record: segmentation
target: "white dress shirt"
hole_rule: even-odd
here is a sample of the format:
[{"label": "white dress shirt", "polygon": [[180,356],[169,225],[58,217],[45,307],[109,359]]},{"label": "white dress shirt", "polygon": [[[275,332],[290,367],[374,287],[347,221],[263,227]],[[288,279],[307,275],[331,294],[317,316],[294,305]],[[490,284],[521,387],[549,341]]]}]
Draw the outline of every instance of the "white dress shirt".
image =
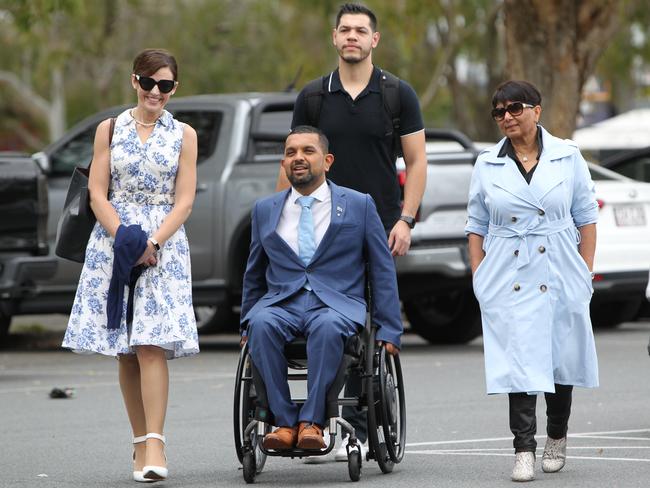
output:
[{"label": "white dress shirt", "polygon": [[[292,187],[289,197],[285,201],[276,231],[281,238],[286,242],[297,255],[299,255],[298,240],[298,229],[299,221],[302,209],[297,199],[303,195]],[[326,181],[309,195],[315,198],[311,208],[314,223],[315,243],[317,249],[331,221],[331,191]]]}]

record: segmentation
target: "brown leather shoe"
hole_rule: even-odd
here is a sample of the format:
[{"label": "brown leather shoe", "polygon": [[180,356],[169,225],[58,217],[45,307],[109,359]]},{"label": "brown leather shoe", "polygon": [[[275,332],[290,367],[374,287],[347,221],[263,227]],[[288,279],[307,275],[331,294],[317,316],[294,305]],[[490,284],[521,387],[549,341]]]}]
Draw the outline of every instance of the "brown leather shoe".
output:
[{"label": "brown leather shoe", "polygon": [[265,449],[283,450],[290,449],[295,446],[298,434],[298,427],[280,427],[273,432],[266,435],[263,440],[263,445]]},{"label": "brown leather shoe", "polygon": [[326,447],[326,444],[323,437],[323,432],[322,428],[315,424],[311,423],[301,422],[299,427],[298,436],[296,447],[303,449],[322,449]]}]

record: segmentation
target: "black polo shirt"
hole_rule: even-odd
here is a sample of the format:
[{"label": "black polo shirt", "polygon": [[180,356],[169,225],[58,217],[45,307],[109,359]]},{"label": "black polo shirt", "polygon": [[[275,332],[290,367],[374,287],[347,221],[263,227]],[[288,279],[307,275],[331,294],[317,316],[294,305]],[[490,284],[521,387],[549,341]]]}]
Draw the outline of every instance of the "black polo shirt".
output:
[{"label": "black polo shirt", "polygon": [[[337,184],[370,194],[376,203],[378,212],[386,230],[390,230],[399,218],[401,211],[401,197],[396,171],[393,147],[394,140],[389,131],[391,126],[388,114],[383,104],[380,88],[381,70],[375,67],[368,85],[355,100],[343,89],[338,69],[323,79],[324,95],[322,101],[318,126],[327,136],[330,142],[330,152],[336,157],[327,177]],[[399,89],[400,99],[400,135],[408,135],[424,128],[417,95],[409,84],[400,79]],[[303,89],[297,97],[293,114],[292,127],[310,124]]]}]

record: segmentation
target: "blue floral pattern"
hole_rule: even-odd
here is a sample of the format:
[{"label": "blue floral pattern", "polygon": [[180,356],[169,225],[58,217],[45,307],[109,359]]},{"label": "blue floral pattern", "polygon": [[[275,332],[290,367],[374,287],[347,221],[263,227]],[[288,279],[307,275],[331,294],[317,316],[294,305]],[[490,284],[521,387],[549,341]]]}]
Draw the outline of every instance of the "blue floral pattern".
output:
[{"label": "blue floral pattern", "polygon": [[[137,345],[154,345],[164,348],[169,359],[195,354],[199,351],[195,317],[193,309],[189,246],[183,226],[164,244],[158,254],[158,263],[144,272],[137,282],[134,292],[134,306],[133,323],[129,328],[126,324],[126,290],[122,324],[118,330],[107,330],[106,305],[113,264],[113,237],[97,222],[88,243],[85,261],[62,346],[78,352],[111,355],[132,354]],[[139,224],[151,236],[173,208],[175,182],[182,144],[183,126],[166,111],[162,114],[148,140],[143,144],[137,134],[134,122],[128,110],[117,116],[111,149],[109,198],[123,225]]]}]

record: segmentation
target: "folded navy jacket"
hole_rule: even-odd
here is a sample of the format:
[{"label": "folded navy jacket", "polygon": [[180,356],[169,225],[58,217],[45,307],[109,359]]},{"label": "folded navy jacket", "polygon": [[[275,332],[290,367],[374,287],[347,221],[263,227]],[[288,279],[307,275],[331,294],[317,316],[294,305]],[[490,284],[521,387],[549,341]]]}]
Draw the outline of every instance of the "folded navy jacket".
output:
[{"label": "folded navy jacket", "polygon": [[119,329],[123,311],[124,287],[129,285],[129,293],[127,307],[127,326],[132,322],[133,314],[133,301],[135,285],[137,280],[145,269],[145,265],[134,265],[146,249],[148,236],[142,229],[140,225],[120,225],[115,236],[113,270],[108,292],[107,307],[107,314],[108,318],[107,329]]}]

